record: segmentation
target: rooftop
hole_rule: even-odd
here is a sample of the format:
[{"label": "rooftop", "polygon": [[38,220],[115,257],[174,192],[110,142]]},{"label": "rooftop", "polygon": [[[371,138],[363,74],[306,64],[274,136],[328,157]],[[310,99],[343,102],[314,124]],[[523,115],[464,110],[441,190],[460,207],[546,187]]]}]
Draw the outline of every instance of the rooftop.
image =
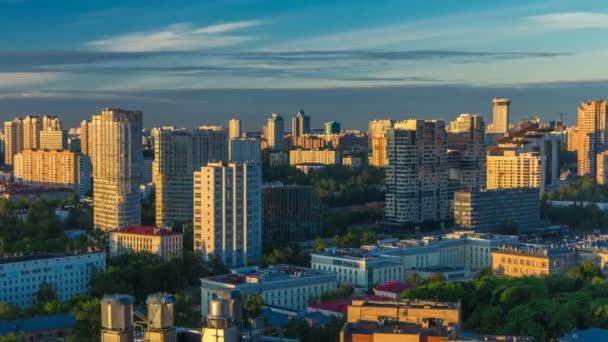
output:
[{"label": "rooftop", "polygon": [[64,314],[59,315],[46,316],[10,321],[0,321],[0,336],[13,333],[17,334],[21,332],[29,333],[61,329],[72,329],[76,323],[76,318],[70,315]]},{"label": "rooftop", "polygon": [[387,284],[376,286],[374,290],[400,294],[404,292],[404,291],[413,287],[413,286],[403,283],[390,281],[386,283]]},{"label": "rooftop", "polygon": [[232,273],[206,278],[205,279],[221,283],[235,285],[247,283],[257,283],[278,281],[293,278],[302,278],[333,274],[333,273],[321,271],[303,267],[281,264],[276,264],[264,269],[260,269],[257,267],[248,267],[232,270]]},{"label": "rooftop", "polygon": [[356,323],[348,323],[344,328],[345,335],[371,335],[376,333],[391,334],[408,334],[422,336],[440,336],[445,337],[450,336],[452,331],[450,327],[438,326],[428,326],[426,327],[420,324],[401,322],[384,322],[364,321],[360,321]]},{"label": "rooftop", "polygon": [[0,256],[0,264],[6,264],[22,262],[36,260],[40,260],[58,258],[89,254],[104,253],[104,251],[102,250],[91,249],[91,250],[73,252],[69,253],[40,253],[25,255],[6,255]]},{"label": "rooftop", "polygon": [[560,245],[556,246],[552,245],[548,246],[534,245],[525,245],[521,245],[513,246],[507,246],[500,248],[492,253],[500,253],[512,255],[521,255],[535,257],[543,257],[554,256],[559,254],[563,254],[574,253],[574,249],[570,247]]},{"label": "rooftop", "polygon": [[130,225],[132,226],[127,226],[117,231],[120,233],[137,235],[154,236],[161,236],[180,235],[181,233],[174,231],[170,229],[148,226]]}]

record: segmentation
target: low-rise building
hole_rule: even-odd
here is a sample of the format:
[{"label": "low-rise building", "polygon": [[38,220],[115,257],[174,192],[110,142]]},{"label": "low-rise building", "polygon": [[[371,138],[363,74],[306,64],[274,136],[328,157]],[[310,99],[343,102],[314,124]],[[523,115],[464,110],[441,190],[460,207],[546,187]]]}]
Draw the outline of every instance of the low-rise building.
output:
[{"label": "low-rise building", "polygon": [[362,293],[366,292],[376,285],[386,283],[390,281],[403,282],[405,278],[403,267],[398,257],[382,257],[363,249],[340,249],[330,248],[323,252],[311,253],[311,267],[316,270],[327,271],[336,273],[339,285],[349,285],[354,287],[356,293]]},{"label": "low-rise building", "polygon": [[346,166],[349,166],[353,168],[360,168],[362,165],[362,161],[360,157],[345,156],[342,160],[342,164]]},{"label": "low-rise building", "polygon": [[109,237],[109,252],[111,257],[117,256],[130,253],[148,253],[155,254],[167,261],[172,258],[178,258],[182,256],[183,234],[173,231],[169,229],[145,226],[136,226],[132,225],[123,228],[119,230],[110,232]]},{"label": "low-rise building", "polygon": [[492,269],[496,274],[514,277],[520,277],[546,275],[555,273],[562,274],[566,272],[576,264],[576,252],[574,248],[561,246],[557,247],[550,247],[526,245],[519,245],[502,248],[492,252]]},{"label": "low-rise building", "polygon": [[290,165],[309,164],[320,164],[327,165],[340,164],[340,155],[339,151],[331,150],[305,150],[300,149],[296,150],[290,150]]},{"label": "low-rise building", "polygon": [[244,294],[260,294],[265,304],[295,310],[304,310],[310,298],[318,298],[325,292],[337,288],[337,279],[335,273],[308,268],[281,264],[262,269],[256,266],[233,269],[233,273],[201,279],[201,312],[208,313],[208,303],[217,291],[230,291],[237,290]]},{"label": "low-rise building", "polygon": [[8,256],[0,257],[0,302],[11,303],[23,308],[33,306],[37,300],[36,296],[41,284],[45,282],[52,286],[56,293],[59,300],[64,301],[69,299],[75,295],[88,293],[91,275],[94,270],[106,271],[106,255],[104,251],[92,251],[87,252],[51,254],[52,253],[23,256]]},{"label": "low-rise building", "polygon": [[540,202],[539,198],[540,194],[538,188],[513,188],[511,189],[502,189],[475,191],[468,190],[458,191],[454,192],[454,223],[461,228],[482,231],[498,232],[503,230],[508,225],[512,225],[521,231],[540,228]]},{"label": "low-rise building", "polygon": [[16,341],[64,341],[66,337],[71,335],[73,329],[77,322],[74,316],[67,314],[59,314],[55,315],[35,317],[10,321],[0,321],[0,340],[3,340],[1,336],[6,335],[13,335],[18,337]]}]

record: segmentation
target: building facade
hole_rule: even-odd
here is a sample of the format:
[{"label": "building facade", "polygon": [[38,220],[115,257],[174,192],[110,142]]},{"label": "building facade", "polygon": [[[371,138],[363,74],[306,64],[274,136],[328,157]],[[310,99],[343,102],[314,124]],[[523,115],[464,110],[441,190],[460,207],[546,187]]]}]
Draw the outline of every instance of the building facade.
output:
[{"label": "building facade", "polygon": [[607,102],[604,100],[593,100],[595,101],[581,103],[577,109],[577,149],[578,174],[582,176],[585,175],[596,176],[596,167],[597,165],[596,156],[601,152],[608,149],[607,112]]},{"label": "building facade", "polygon": [[40,136],[40,149],[59,150],[67,149],[67,132],[63,130],[43,130],[39,132]]},{"label": "building facade", "polygon": [[261,168],[258,164],[240,163],[211,162],[194,173],[194,250],[205,255],[214,254],[226,265],[236,267],[259,263],[262,251],[261,198],[262,189],[261,182]]},{"label": "building facade", "polygon": [[340,164],[340,152],[332,150],[305,150],[299,149],[289,151],[290,165],[309,164],[320,164],[329,165]]},{"label": "building facade", "polygon": [[133,224],[139,224],[141,219],[141,210],[139,186],[141,183],[143,163],[143,156],[141,140],[143,117],[141,111],[128,111],[117,109],[106,108],[99,114],[93,116],[90,127],[91,143],[89,152],[92,165],[92,174],[94,181],[94,226],[106,231],[118,229]]},{"label": "building facade", "polygon": [[264,300],[264,304],[292,310],[304,310],[307,304],[311,298],[319,298],[323,293],[336,288],[337,284],[336,273],[328,272],[298,266],[284,265],[273,265],[268,268],[248,267],[234,270],[229,274],[201,279],[201,313],[208,313],[208,303],[217,291],[232,291],[237,290],[244,294],[260,294]]},{"label": "building facade", "polygon": [[262,164],[262,159],[261,144],[260,140],[253,138],[248,139],[242,138],[244,139],[231,139],[229,142],[229,151],[228,160],[234,162],[243,162]]},{"label": "building facade", "polygon": [[456,120],[451,122],[447,134],[447,153],[449,172],[449,187],[454,190],[465,189],[475,190],[485,188],[486,184],[486,156],[485,133],[485,125],[482,117],[474,114],[462,114]]},{"label": "building facade", "polygon": [[284,150],[284,136],[285,132],[284,127],[284,121],[282,117],[278,113],[273,113],[271,118],[267,119],[265,131],[265,137],[268,143],[268,147],[272,150]]},{"label": "building facade", "polygon": [[292,137],[299,137],[310,133],[310,117],[305,114],[301,109],[292,119]]},{"label": "building facade", "polygon": [[492,100],[493,126],[493,133],[507,133],[509,129],[509,114],[510,100],[506,98],[495,98]]},{"label": "building facade", "polygon": [[340,123],[332,121],[328,122],[325,122],[324,125],[324,133],[327,135],[339,134],[341,131]]},{"label": "building facade", "polygon": [[181,258],[183,245],[183,234],[168,229],[145,226],[128,226],[116,231],[109,232],[109,253],[110,257],[114,257],[125,254],[136,253],[146,253],[155,254],[167,261],[173,258]]},{"label": "building facade", "polygon": [[563,274],[576,265],[576,254],[574,248],[564,247],[554,247],[550,248],[530,246],[513,246],[497,250],[492,253],[492,268],[496,274],[514,277],[520,277],[539,276],[557,273],[558,274]]},{"label": "building facade", "polygon": [[368,134],[369,138],[369,145],[371,148],[371,157],[369,163],[370,165],[378,167],[384,167],[388,166],[387,141],[386,133],[393,127],[394,122],[391,120],[373,120],[369,122]]},{"label": "building facade", "polygon": [[60,301],[65,301],[78,294],[87,294],[89,290],[89,284],[93,270],[105,271],[106,265],[106,253],[102,251],[91,252],[52,254],[43,254],[0,258],[0,302],[10,303],[25,309],[37,303],[37,292],[44,281],[53,287]]},{"label": "building facade", "polygon": [[536,229],[540,227],[540,193],[538,188],[515,188],[511,189],[502,189],[475,191],[464,190],[455,192],[454,197],[454,224],[464,229],[471,229],[477,231],[499,232],[507,227],[507,225],[512,225],[522,232],[531,229]]},{"label": "building facade", "polygon": [[18,154],[14,158],[14,176],[16,180],[27,184],[48,185],[69,187],[76,191],[79,183],[79,158],[78,153],[67,150],[51,150],[27,149]]},{"label": "building facade", "polygon": [[281,244],[287,241],[302,241],[313,240],[321,235],[321,226],[322,204],[320,197],[313,188],[312,186],[284,185],[281,183],[265,184],[262,191],[262,223],[264,244]]},{"label": "building facade", "polygon": [[241,138],[242,131],[241,124],[241,120],[237,119],[230,119],[229,122],[229,129],[228,138],[231,139],[237,139]]},{"label": "building facade", "polygon": [[535,152],[517,153],[513,150],[499,148],[488,151],[487,162],[487,190],[506,188],[541,188],[544,171],[542,164],[541,157]]},{"label": "building facade", "polygon": [[598,184],[608,184],[608,151],[606,151],[599,153],[596,157],[597,161],[596,172],[596,180]]},{"label": "building facade", "polygon": [[417,224],[427,222],[444,222],[448,216],[448,182],[446,134],[444,121],[438,120],[406,120],[395,123],[394,128],[388,134],[388,156],[389,162],[386,174],[386,219],[397,224]]}]

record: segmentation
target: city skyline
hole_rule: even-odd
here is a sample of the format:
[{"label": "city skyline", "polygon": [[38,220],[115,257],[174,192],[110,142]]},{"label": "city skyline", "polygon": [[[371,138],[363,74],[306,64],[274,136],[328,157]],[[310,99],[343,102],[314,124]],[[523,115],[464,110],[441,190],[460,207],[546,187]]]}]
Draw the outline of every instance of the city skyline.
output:
[{"label": "city skyline", "polygon": [[575,107],[570,104],[603,97],[608,91],[608,82],[599,72],[605,51],[593,38],[600,38],[607,28],[608,6],[598,1],[523,2],[515,1],[499,5],[476,1],[456,5],[447,1],[428,3],[406,3],[389,0],[378,6],[362,1],[355,2],[291,3],[264,0],[204,2],[155,3],[153,7],[144,2],[90,1],[80,4],[47,4],[34,0],[24,1],[0,0],[2,16],[0,35],[5,43],[0,52],[0,87],[4,118],[45,113],[63,115],[69,127],[103,107],[119,107],[147,112],[145,127],[163,126],[170,115],[178,126],[194,126],[200,123],[240,116],[247,131],[259,127],[264,118],[275,111],[289,118],[301,108],[310,114],[313,128],[322,128],[322,117],[332,116],[346,128],[363,128],[368,119],[385,117],[412,118],[454,117],[467,112],[480,114],[490,123],[487,98],[508,97],[512,99],[512,119],[538,114],[546,121],[560,112],[568,112],[567,123],[574,122]]}]

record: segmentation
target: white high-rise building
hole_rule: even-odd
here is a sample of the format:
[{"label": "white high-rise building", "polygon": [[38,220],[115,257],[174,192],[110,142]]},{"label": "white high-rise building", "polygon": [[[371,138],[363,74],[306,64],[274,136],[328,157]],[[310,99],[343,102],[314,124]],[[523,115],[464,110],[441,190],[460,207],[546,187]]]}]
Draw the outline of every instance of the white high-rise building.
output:
[{"label": "white high-rise building", "polygon": [[142,111],[128,111],[117,109],[106,108],[99,114],[93,116],[90,126],[91,143],[89,147],[92,165],[92,173],[94,181],[94,225],[98,228],[108,231],[117,229],[134,224],[139,224],[141,219],[141,210],[139,186],[141,182],[143,163],[143,155],[141,141],[141,136],[143,121]]},{"label": "white high-rise building", "polygon": [[268,119],[266,125],[266,138],[268,143],[268,147],[272,150],[283,150],[284,146],[284,121],[282,117],[277,113],[273,113],[271,118]]},{"label": "white high-rise building", "polygon": [[262,252],[261,199],[262,186],[261,181],[261,168],[258,164],[242,163],[211,162],[206,166],[201,167],[199,171],[194,172],[194,250],[205,255],[214,254],[226,265],[236,267],[252,264],[259,264]]},{"label": "white high-rise building", "polygon": [[23,119],[23,149],[38,149],[40,146],[40,132],[42,129],[42,119],[37,116],[28,116]]},{"label": "white high-rise building", "polygon": [[253,139],[233,139],[229,141],[229,161],[236,162],[262,163],[261,146],[260,140],[251,138]]},{"label": "white high-rise building", "polygon": [[241,138],[242,131],[241,128],[241,120],[237,119],[232,119],[230,120],[229,121],[229,139],[237,139]]},{"label": "white high-rise building", "polygon": [[493,129],[493,133],[507,133],[509,128],[509,113],[510,99],[504,98],[495,98],[492,100],[493,112],[493,123],[492,121]]},{"label": "white high-rise building", "polygon": [[13,160],[15,155],[16,155],[23,151],[23,120],[18,118],[11,121],[4,122],[4,132],[5,154],[5,164],[9,165],[13,165],[14,161]]}]

